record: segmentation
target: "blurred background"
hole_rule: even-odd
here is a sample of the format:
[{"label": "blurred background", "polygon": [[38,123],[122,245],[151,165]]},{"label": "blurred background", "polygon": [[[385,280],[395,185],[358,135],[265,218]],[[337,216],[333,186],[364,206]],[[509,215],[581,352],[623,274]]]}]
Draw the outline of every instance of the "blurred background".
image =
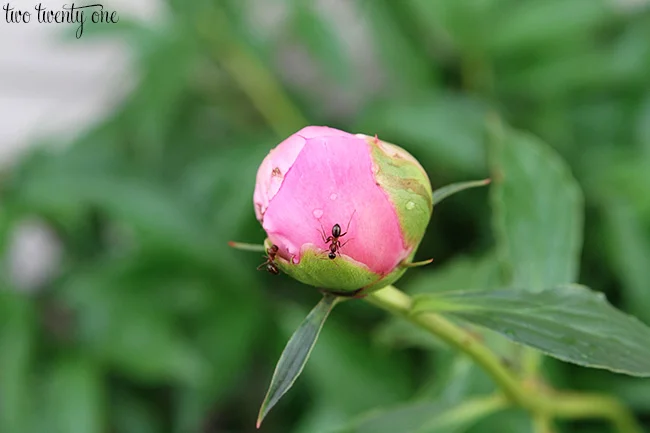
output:
[{"label": "blurred background", "polygon": [[[265,236],[253,213],[252,195],[257,167],[269,150],[287,136],[310,123],[378,136],[404,147],[421,160],[435,188],[453,182],[487,177],[485,115],[496,110],[508,124],[541,137],[567,160],[585,192],[586,216],[580,282],[606,294],[610,302],[650,324],[650,6],[647,0],[155,0],[124,2],[103,3],[120,14],[119,24],[85,25],[82,38],[75,39],[76,25],[1,24],[0,87],[0,239],[3,259],[0,286],[0,433],[253,433],[256,415],[280,352],[294,329],[321,296],[312,288],[256,270],[261,255],[228,249],[227,240],[261,243]],[[476,367],[443,345],[360,301],[342,304],[329,319],[302,377],[265,421],[262,433],[307,433],[361,431],[350,426],[370,410],[408,402],[454,403],[495,389]],[[456,195],[437,208],[417,258],[435,258],[433,265],[409,272],[398,285],[408,291],[490,288],[497,272],[487,189]],[[556,387],[610,392],[623,399],[650,430],[650,381],[548,361],[544,363],[545,374]],[[457,430],[475,433],[533,431],[526,413],[509,409]],[[560,432],[607,432],[608,425],[596,421],[561,424]],[[49,1],[42,3],[59,10],[62,2]]]}]

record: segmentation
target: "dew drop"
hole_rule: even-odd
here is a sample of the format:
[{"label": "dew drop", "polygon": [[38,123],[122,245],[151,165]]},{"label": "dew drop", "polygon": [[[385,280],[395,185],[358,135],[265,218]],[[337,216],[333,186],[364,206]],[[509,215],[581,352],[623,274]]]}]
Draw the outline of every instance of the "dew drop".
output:
[{"label": "dew drop", "polygon": [[405,206],[407,210],[411,210],[414,209],[415,205],[415,203],[411,201],[410,201],[408,202],[407,202]]},{"label": "dew drop", "polygon": [[336,200],[338,196],[337,195],[336,193],[332,193],[329,198],[331,199],[329,200]]},{"label": "dew drop", "polygon": [[316,209],[312,211],[313,215],[316,219],[320,219],[323,215],[323,210],[321,209]]}]

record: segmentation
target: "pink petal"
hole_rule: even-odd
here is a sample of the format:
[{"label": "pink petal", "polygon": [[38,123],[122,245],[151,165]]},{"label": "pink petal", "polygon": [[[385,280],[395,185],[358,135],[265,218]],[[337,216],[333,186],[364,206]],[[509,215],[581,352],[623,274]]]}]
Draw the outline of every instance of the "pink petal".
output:
[{"label": "pink petal", "polygon": [[328,127],[324,126],[308,126],[299,131],[294,135],[299,135],[307,139],[319,137],[336,137],[334,136],[348,137],[352,136],[352,134],[333,128]]},{"label": "pink petal", "polygon": [[404,243],[395,209],[385,193],[376,183],[373,175],[370,148],[364,139],[334,129],[322,127],[308,127],[296,134],[308,138],[288,172],[284,174],[284,182],[269,201],[264,213],[263,226],[272,242],[279,246],[281,255],[299,260],[302,245],[312,243],[323,250],[323,258],[327,260],[328,245],[322,239],[323,230],[326,237],[331,235],[332,226],[338,223],[344,233],[349,223],[349,232],[340,239],[342,243],[347,242],[341,249],[341,253],[367,265],[374,273],[385,274],[391,272],[399,262],[408,255]]},{"label": "pink petal", "polygon": [[253,199],[256,216],[261,223],[269,203],[273,198],[279,189],[287,172],[292,165],[305,144],[305,139],[298,134],[294,134],[285,140],[272,150],[263,161],[257,172],[256,183]]}]

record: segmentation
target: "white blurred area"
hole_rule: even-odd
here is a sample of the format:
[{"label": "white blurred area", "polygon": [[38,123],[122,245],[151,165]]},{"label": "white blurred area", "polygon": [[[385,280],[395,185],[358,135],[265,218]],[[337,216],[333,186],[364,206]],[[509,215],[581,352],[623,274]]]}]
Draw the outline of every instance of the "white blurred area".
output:
[{"label": "white blurred area", "polygon": [[[33,6],[39,3],[50,10],[61,10],[61,6],[72,3],[66,0],[19,0],[10,2],[11,6],[32,12],[30,23],[12,24],[5,23],[5,10],[0,11],[0,169],[8,167],[30,146],[42,139],[64,143],[100,122],[102,118],[114,110],[137,82],[137,72],[134,67],[132,53],[122,40],[93,38],[82,35],[80,39],[65,36],[71,34],[77,28],[78,24],[54,24],[38,23]],[[15,287],[27,291],[33,291],[56,272],[61,260],[60,246],[53,233],[39,220],[26,220],[12,231],[9,250],[4,264]],[[163,18],[162,0],[114,0],[101,2],[107,10],[116,10],[120,16],[155,23]]]},{"label": "white blurred area", "polygon": [[[115,108],[136,82],[129,48],[118,40],[104,40],[83,36],[79,39],[64,37],[64,31],[69,34],[77,28],[77,24],[38,23],[34,6],[39,3],[51,10],[60,10],[63,5],[72,3],[66,0],[19,0],[10,2],[11,6],[32,12],[31,20],[28,24],[5,23],[5,11],[0,9],[0,168],[8,165],[28,146],[42,138],[60,137],[61,141],[66,141],[92,126]],[[116,10],[119,16],[154,22],[161,17],[163,3],[159,0],[114,0],[101,2],[107,10]],[[77,1],[76,5],[89,3]]]}]

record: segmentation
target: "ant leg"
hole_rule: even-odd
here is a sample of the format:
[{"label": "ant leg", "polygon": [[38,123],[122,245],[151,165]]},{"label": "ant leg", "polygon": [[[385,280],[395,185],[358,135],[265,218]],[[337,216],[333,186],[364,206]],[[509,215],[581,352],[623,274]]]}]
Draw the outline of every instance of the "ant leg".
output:
[{"label": "ant leg", "polygon": [[348,232],[351,221],[353,217],[356,212],[356,209],[355,209],[352,214],[349,221],[348,222],[346,229],[346,231],[338,237],[343,237]]},{"label": "ant leg", "polygon": [[322,231],[317,230],[321,236],[322,239],[324,243],[327,243],[327,241],[325,237],[325,233],[323,229],[322,228],[322,224],[321,227]]}]

